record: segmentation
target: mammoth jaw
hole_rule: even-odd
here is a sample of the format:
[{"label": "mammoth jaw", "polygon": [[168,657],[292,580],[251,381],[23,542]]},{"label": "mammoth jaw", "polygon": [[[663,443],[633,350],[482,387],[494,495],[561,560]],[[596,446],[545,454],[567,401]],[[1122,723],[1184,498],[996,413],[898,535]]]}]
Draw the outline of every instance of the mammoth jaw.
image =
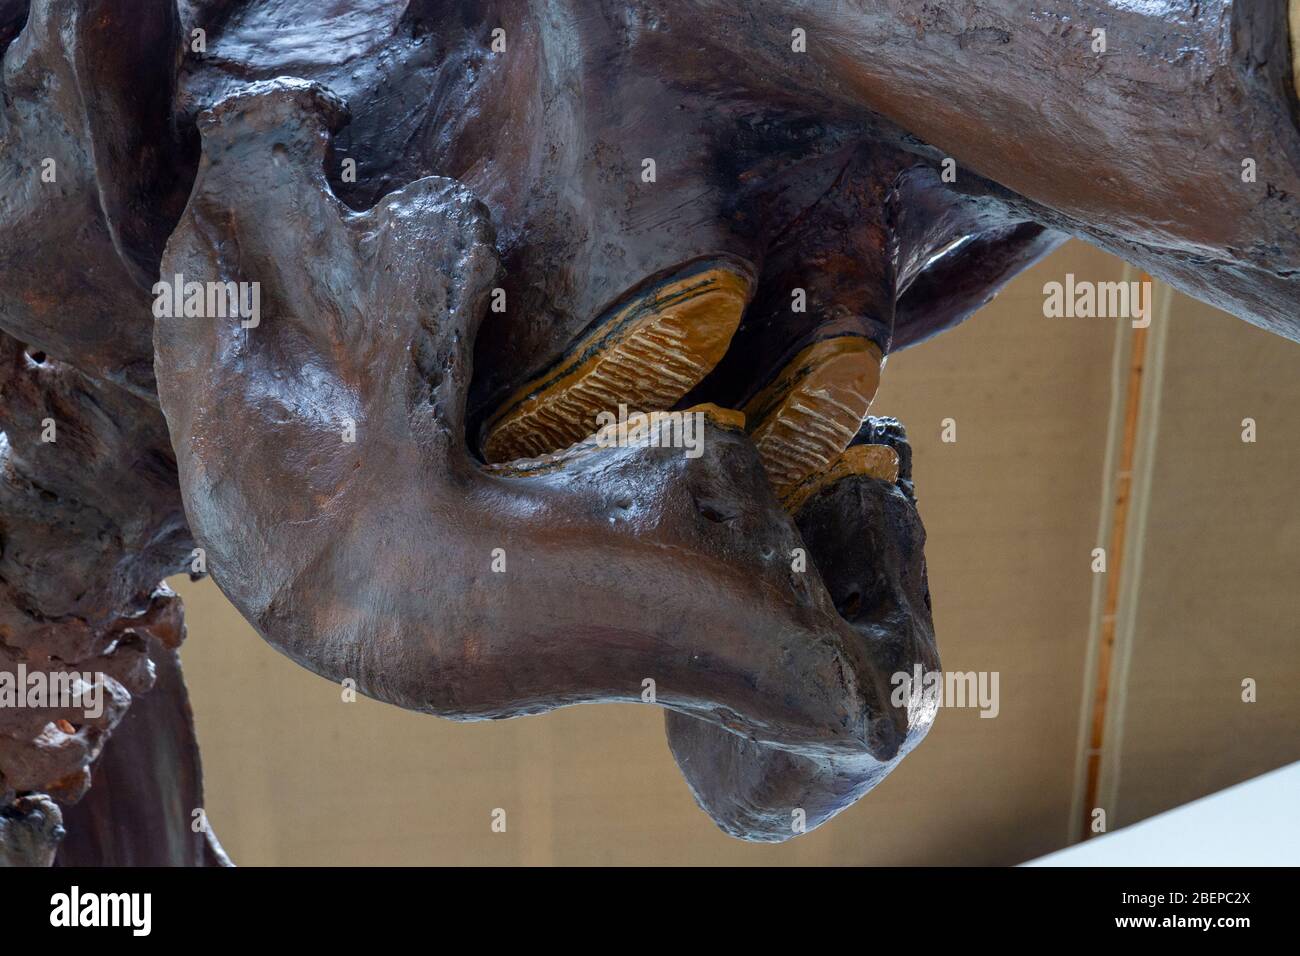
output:
[{"label": "mammoth jaw", "polygon": [[[203,158],[187,211],[167,246],[161,273],[198,281],[259,281],[262,293],[260,326],[161,315],[154,328],[159,395],[175,445],[187,515],[219,586],[269,643],[316,672],[403,707],[457,719],[515,716],[577,703],[639,700],[647,677],[657,686],[656,703],[725,734],[700,746],[753,744],[760,777],[771,754],[800,793],[828,760],[857,782],[835,784],[836,810],[878,778],[927,730],[934,714],[890,706],[889,671],[933,661],[927,608],[887,641],[841,618],[814,566],[793,574],[790,556],[807,545],[771,491],[752,441],[733,428],[707,421],[702,455],[691,459],[664,447],[614,447],[568,457],[537,473],[495,474],[475,461],[465,445],[465,404],[474,336],[498,271],[487,210],[455,181],[432,177],[408,184],[365,212],[352,212],[334,197],[321,172],[329,119],[339,106],[317,85],[282,79],[254,84],[223,100],[201,119]],[[723,827],[742,836],[771,840],[768,824],[730,820],[731,808],[701,800]]]}]

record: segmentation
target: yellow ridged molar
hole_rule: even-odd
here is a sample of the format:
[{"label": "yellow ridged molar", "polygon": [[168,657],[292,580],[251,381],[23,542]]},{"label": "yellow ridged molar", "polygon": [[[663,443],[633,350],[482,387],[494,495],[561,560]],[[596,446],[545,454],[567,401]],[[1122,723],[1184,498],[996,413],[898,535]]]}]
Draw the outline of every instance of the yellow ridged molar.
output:
[{"label": "yellow ridged molar", "polygon": [[716,266],[658,285],[620,308],[578,344],[558,366],[514,393],[488,423],[483,453],[489,463],[524,457],[534,458],[565,447],[595,432],[600,411],[616,412],[622,403],[632,411],[647,412],[669,409],[710,371],[724,355],[752,292],[752,278],[738,269]]}]

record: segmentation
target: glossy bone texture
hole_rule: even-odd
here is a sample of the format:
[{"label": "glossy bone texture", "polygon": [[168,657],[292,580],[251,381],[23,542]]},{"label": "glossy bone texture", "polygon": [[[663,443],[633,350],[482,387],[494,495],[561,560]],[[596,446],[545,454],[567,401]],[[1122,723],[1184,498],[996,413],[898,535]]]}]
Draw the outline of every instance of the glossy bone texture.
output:
[{"label": "glossy bone texture", "polygon": [[[884,355],[963,322],[1009,279],[1072,234],[1111,250],[1180,288],[1291,339],[1300,339],[1300,151],[1285,2],[1152,4],[1047,0],[1030,10],[1018,0],[875,0],[845,5],[779,0],[483,0],[449,5],[433,0],[1,0],[0,208],[0,461],[0,668],[103,670],[112,704],[93,720],[54,710],[0,713],[0,860],[47,863],[64,825],[85,828],[73,859],[146,860],[128,848],[110,857],[95,832],[148,798],[143,781],[175,779],[197,794],[197,758],[172,657],[182,634],[178,603],[157,582],[192,566],[196,540],[219,585],[270,642],[307,667],[403,706],[457,718],[526,714],[580,701],[641,700],[648,678],[668,713],[668,739],[698,801],[727,832],[776,841],[827,820],[876,783],[930,727],[932,709],[890,704],[891,674],[938,666],[906,445],[897,427],[867,425],[859,442],[894,444],[904,465],[897,483],[856,475],[819,489],[788,516],[778,504],[751,437],[715,414],[699,459],[669,448],[580,446],[545,461],[483,467],[484,435],[495,413],[633,297],[707,261],[754,279],[753,298],[726,355],[681,401],[739,407],[826,334],[860,334]],[[179,273],[194,281],[259,282],[261,323],[151,315],[150,286]],[[91,766],[128,706],[161,672],[168,706],[144,707],[83,813],[57,813],[85,793]],[[125,829],[175,862],[212,862],[215,853],[180,833],[185,821],[138,819]],[[787,310],[792,286],[809,294],[806,314]],[[505,312],[484,312],[493,289],[504,292]],[[635,382],[640,395],[663,397],[662,382]]]},{"label": "glossy bone texture", "polygon": [[888,662],[838,613],[815,571],[791,573],[800,537],[768,487],[752,444],[739,432],[709,424],[700,458],[664,447],[594,448],[533,473],[497,477],[473,462],[466,448],[465,409],[473,341],[499,270],[487,211],[451,179],[425,178],[396,191],[362,214],[335,199],[320,171],[340,105],[316,85],[270,80],[222,100],[203,120],[204,155],[189,207],[168,244],[162,270],[209,282],[260,276],[267,319],[256,330],[229,323],[160,318],[157,328],[159,390],[176,447],[191,527],[232,600],[269,641],[299,662],[335,680],[352,678],[365,693],[411,708],[458,719],[520,715],[581,702],[640,701],[646,679],[653,680],[658,704],[809,759],[863,759],[886,764],[927,725],[888,704]]},{"label": "glossy bone texture", "polygon": [[[187,808],[203,805],[192,726],[178,670],[148,722],[130,759],[108,759],[122,769],[84,801],[93,765],[133,701],[176,665],[175,648],[184,635],[179,599],[159,582],[191,567],[193,546],[182,507],[172,449],[154,389],[150,292],[163,246],[185,202],[196,156],[172,122],[180,19],[170,5],[54,0],[30,4],[0,0],[0,48],[4,54],[0,154],[0,428],[0,681],[11,694],[0,708],[0,864],[50,863],[69,827],[82,862],[198,863],[208,841],[192,832]],[[82,691],[80,698],[52,697],[47,690],[54,684]]]}]

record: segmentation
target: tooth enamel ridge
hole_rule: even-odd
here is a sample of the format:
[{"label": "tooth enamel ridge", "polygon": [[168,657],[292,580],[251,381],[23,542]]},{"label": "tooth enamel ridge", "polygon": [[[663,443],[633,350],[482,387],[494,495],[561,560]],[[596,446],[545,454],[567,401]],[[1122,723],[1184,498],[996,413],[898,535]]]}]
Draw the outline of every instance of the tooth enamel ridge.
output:
[{"label": "tooth enamel ridge", "polygon": [[612,312],[553,369],[517,391],[489,421],[482,452],[489,463],[541,456],[579,441],[596,430],[597,417],[622,405],[645,413],[670,409],[715,366],[727,348],[751,291],[751,279],[734,268],[714,267],[662,283]]},{"label": "tooth enamel ridge", "polygon": [[825,470],[848,447],[864,421],[879,384],[882,355],[878,347],[864,337],[842,336],[817,342],[803,349],[768,387],[751,400],[744,411],[751,424],[751,434],[777,496],[785,499],[799,483]]},{"label": "tooth enamel ridge", "polygon": [[782,503],[790,513],[797,514],[806,502],[818,492],[843,479],[853,476],[872,478],[890,483],[898,482],[900,467],[898,452],[888,445],[866,445],[855,445],[846,449],[825,470],[809,476],[792,488],[782,499]]}]

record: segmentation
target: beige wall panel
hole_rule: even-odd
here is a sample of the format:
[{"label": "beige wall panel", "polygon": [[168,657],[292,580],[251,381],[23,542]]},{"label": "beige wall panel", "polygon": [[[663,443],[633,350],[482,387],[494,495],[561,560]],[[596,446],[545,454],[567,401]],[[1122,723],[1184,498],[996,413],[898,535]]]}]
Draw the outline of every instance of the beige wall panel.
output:
[{"label": "beige wall panel", "polygon": [[[1112,826],[1131,823],[1300,758],[1300,415],[1300,347],[1179,295],[1171,308],[1136,623],[1119,736],[1120,762]],[[1258,682],[1258,702],[1243,703],[1241,681],[1249,676]],[[1257,420],[1257,442],[1243,444],[1241,421],[1248,417]]]}]

